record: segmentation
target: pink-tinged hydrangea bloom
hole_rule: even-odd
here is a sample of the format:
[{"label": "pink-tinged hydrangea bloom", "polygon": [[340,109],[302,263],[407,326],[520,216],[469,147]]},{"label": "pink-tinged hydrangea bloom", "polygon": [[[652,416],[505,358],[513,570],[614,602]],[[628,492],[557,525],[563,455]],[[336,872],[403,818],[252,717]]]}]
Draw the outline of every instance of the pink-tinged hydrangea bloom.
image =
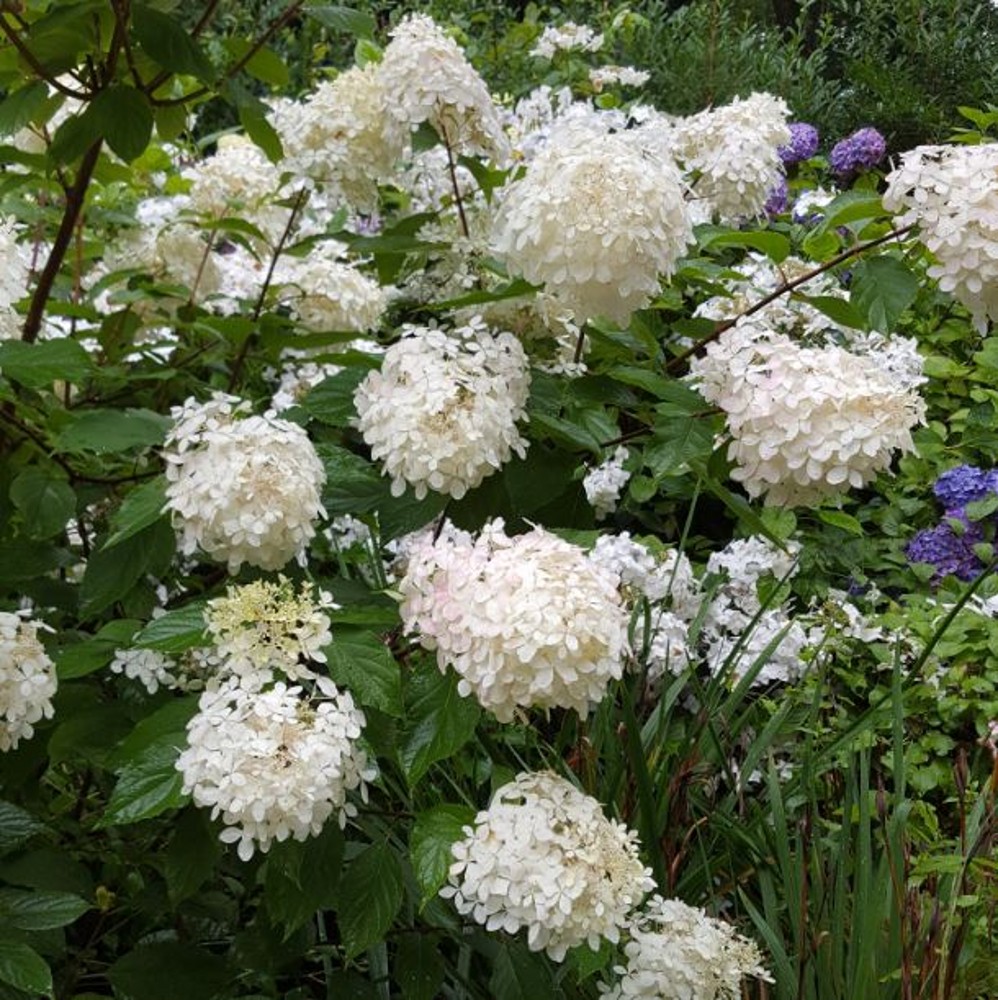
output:
[{"label": "pink-tinged hydrangea bloom", "polygon": [[402,619],[408,632],[416,632],[424,647],[435,650],[441,671],[451,665],[460,677],[460,694],[473,696],[500,721],[510,722],[519,708],[571,708],[583,714],[603,698],[611,680],[620,678],[627,647],[628,615],[618,590],[618,576],[590,559],[583,550],[538,527],[521,536],[506,536],[501,519],[486,524],[477,540],[456,529],[445,530],[436,541],[426,536],[409,550],[407,571],[400,583]]},{"label": "pink-tinged hydrangea bloom", "polygon": [[604,938],[616,943],[630,912],[654,886],[650,871],[639,861],[637,835],[622,824],[605,818],[599,803],[554,773],[522,773],[495,793],[489,808],[478,813],[472,826],[464,827],[465,838],[452,845],[454,861],[442,895],[452,899],[458,911],[491,931],[502,930],[513,935],[525,927],[529,949],[545,951],[554,961],[562,961],[569,949],[585,942],[596,951]]},{"label": "pink-tinged hydrangea bloom", "polygon": [[268,570],[280,569],[293,558],[304,562],[306,547],[315,533],[315,521],[325,514],[320,495],[326,472],[303,428],[273,416],[248,416],[248,404],[218,392],[211,401],[201,404],[192,398],[173,410],[174,424],[165,443],[167,509],[171,514],[182,554],[189,555],[200,549],[211,557],[226,562],[232,574],[244,563]]}]

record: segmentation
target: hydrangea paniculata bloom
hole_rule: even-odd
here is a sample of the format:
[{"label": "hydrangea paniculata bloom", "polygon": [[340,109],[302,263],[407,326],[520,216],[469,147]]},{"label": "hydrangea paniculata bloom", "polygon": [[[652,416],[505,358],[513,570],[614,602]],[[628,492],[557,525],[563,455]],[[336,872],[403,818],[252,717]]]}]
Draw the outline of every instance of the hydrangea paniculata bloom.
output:
[{"label": "hydrangea paniculata bloom", "polygon": [[493,335],[482,321],[475,317],[465,326],[453,331],[406,325],[401,339],[386,351],[381,369],[370,372],[354,393],[358,426],[374,457],[384,463],[384,471],[392,480],[392,494],[399,497],[409,483],[420,500],[431,490],[459,498],[508,461],[513,451],[523,457],[527,443],[515,425],[524,417],[530,381],[527,359],[518,340],[507,331]]},{"label": "hydrangea paniculata bloom", "polygon": [[730,104],[707,110],[676,122],[672,135],[677,158],[683,163],[688,174],[697,175],[693,187],[694,196],[705,201],[715,215],[724,223],[762,215],[767,200],[784,171],[779,150],[791,141],[791,133],[786,120],[790,111],[783,100],[766,93],[755,93],[744,99],[736,99]]},{"label": "hydrangea paniculata bloom", "polygon": [[917,224],[919,239],[937,259],[928,269],[928,274],[937,281],[941,290],[951,294],[970,311],[976,328],[983,334],[989,321],[998,318],[998,188],[994,181],[998,171],[998,142],[978,145],[921,146],[902,154],[900,165],[888,175],[883,204],[889,211],[904,213],[897,220],[899,226]]},{"label": "hydrangea paniculata bloom", "polygon": [[591,52],[596,52],[602,47],[604,40],[602,33],[598,33],[588,26],[568,21],[560,25],[547,25],[531,50],[530,55],[550,61],[558,51],[568,51],[573,50]]},{"label": "hydrangea paniculata bloom", "polygon": [[482,154],[502,163],[508,157],[509,147],[497,109],[485,83],[457,45],[428,15],[408,14],[391,32],[391,41],[384,51],[380,69],[388,114],[413,128],[427,121],[450,147],[465,153]]},{"label": "hydrangea paniculata bloom", "polygon": [[615,511],[619,502],[621,491],[631,477],[631,473],[625,470],[623,466],[628,457],[628,450],[622,446],[617,448],[613,455],[598,466],[590,470],[583,479],[583,486],[588,501],[594,509],[597,520],[603,519]]},{"label": "hydrangea paniculata bloom", "polygon": [[306,547],[315,533],[315,521],[325,513],[321,504],[321,488],[325,480],[325,469],[302,427],[270,415],[248,416],[248,404],[218,392],[204,404],[190,398],[171,412],[175,422],[165,441],[167,500],[182,554],[191,555],[200,548],[210,556],[226,562],[234,574],[244,562],[268,570],[281,569],[290,559],[304,560]]},{"label": "hydrangea paniculata bloom", "polygon": [[501,519],[486,524],[477,540],[456,529],[445,530],[435,542],[426,536],[410,548],[406,573],[398,587],[402,596],[401,615],[407,631],[417,633],[423,646],[436,651],[439,668],[453,667],[460,678],[459,693],[473,696],[502,722],[511,722],[518,708],[571,708],[583,714],[604,697],[609,681],[620,678],[627,647],[628,615],[619,593],[617,575],[587,557],[583,550],[538,527],[523,535],[507,536]]},{"label": "hydrangea paniculata bloom", "polygon": [[52,700],[58,688],[55,666],[38,638],[38,630],[44,626],[32,621],[23,614],[0,611],[0,753],[16,748],[22,739],[30,739],[34,734],[34,724],[45,718],[52,718],[54,711]]},{"label": "hydrangea paniculata bloom", "polygon": [[790,138],[788,143],[777,150],[782,162],[787,166],[791,166],[816,155],[819,144],[819,134],[817,129],[811,124],[804,122],[791,122],[789,126]]},{"label": "hydrangea paniculata bloom", "polygon": [[869,169],[877,165],[886,154],[886,140],[875,128],[866,127],[856,131],[849,136],[835,144],[829,155],[829,166],[840,177],[846,178],[862,170]]},{"label": "hydrangea paniculata bloom", "polygon": [[449,883],[440,894],[453,900],[458,912],[485,926],[488,931],[502,930],[513,935],[525,927],[528,947],[534,951],[544,950],[555,961],[562,961],[569,949],[585,942],[596,951],[604,938],[616,943],[630,912],[654,886],[650,870],[641,865],[636,834],[604,815],[599,803],[553,772],[524,773],[497,790],[488,809],[478,812],[473,825],[464,828],[465,837],[451,847],[455,861],[449,869]]},{"label": "hydrangea paniculata bloom", "polygon": [[672,160],[650,153],[632,133],[595,134],[592,130],[568,126],[557,129],[529,166],[523,177],[504,188],[495,226],[494,246],[513,272],[536,284],[543,284],[548,293],[571,310],[578,324],[600,315],[625,325],[634,311],[644,307],[658,291],[660,278],[670,276],[693,236],[680,175]]},{"label": "hydrangea paniculata bloom", "polygon": [[890,465],[894,451],[913,451],[912,429],[924,421],[925,404],[915,389],[879,364],[876,354],[858,355],[838,346],[804,347],[787,337],[741,321],[708,347],[706,355],[691,365],[692,376],[705,399],[723,408],[732,438],[727,454],[736,466],[731,475],[754,497],[764,495],[766,504],[788,506],[813,504],[828,496],[866,485]]},{"label": "hydrangea paniculata bloom", "polygon": [[601,1000],[738,1000],[742,995],[742,981],[746,976],[773,982],[763,965],[763,958],[757,944],[739,934],[730,926],[678,900],[654,896],[634,919],[629,928],[629,939],[624,948],[627,964],[614,970],[620,978],[611,986],[601,984]]},{"label": "hydrangea paniculata bloom", "polygon": [[317,693],[310,698],[303,697],[302,689],[279,682],[266,691],[246,689],[235,680],[202,694],[198,711],[187,726],[187,746],[178,758],[176,767],[183,775],[183,791],[191,794],[195,805],[212,810],[212,819],[220,817],[225,827],[219,837],[225,843],[238,843],[239,858],[249,860],[256,849],[266,853],[273,842],[293,838],[299,841],[318,834],[327,820],[334,814],[342,827],[357,810],[346,798],[353,789],[366,796],[366,784],[377,776],[357,742],[366,720],[347,692],[340,691],[327,677],[316,679]]},{"label": "hydrangea paniculata bloom", "polygon": [[229,587],[225,596],[208,601],[205,617],[206,625],[225,672],[242,678],[244,683],[266,683],[274,679],[275,671],[290,680],[315,677],[309,663],[326,663],[324,648],[332,641],[328,611],[338,608],[328,592],[320,592],[317,599],[308,587],[297,588],[281,575],[277,581],[258,580],[241,586]]}]

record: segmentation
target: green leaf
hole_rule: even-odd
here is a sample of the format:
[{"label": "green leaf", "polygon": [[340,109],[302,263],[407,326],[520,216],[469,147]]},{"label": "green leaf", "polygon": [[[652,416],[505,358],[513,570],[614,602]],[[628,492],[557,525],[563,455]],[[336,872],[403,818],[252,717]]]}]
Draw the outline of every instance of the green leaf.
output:
[{"label": "green leaf", "polygon": [[47,997],[52,997],[52,976],[47,963],[33,948],[19,941],[0,938],[0,981],[32,994],[41,994]]},{"label": "green leaf", "polygon": [[85,112],[69,117],[56,129],[48,148],[48,155],[55,164],[68,164],[78,159],[95,143],[103,138],[99,123],[95,116]]},{"label": "green leaf", "polygon": [[132,25],[135,37],[147,55],[164,69],[174,73],[193,76],[211,86],[215,71],[206,55],[198,48],[181,21],[145,5],[137,5],[133,8]]},{"label": "green leaf", "polygon": [[76,512],[76,495],[66,479],[42,468],[33,466],[24,469],[11,485],[10,497],[14,505],[21,513],[25,533],[31,538],[45,539],[61,533]]},{"label": "green leaf", "polygon": [[[287,66],[278,53],[266,45],[256,50],[244,67],[247,72],[257,79],[276,87],[286,87],[290,81],[290,74]],[[237,60],[241,60],[254,45],[251,41],[241,38],[229,38],[225,43],[227,50]]]},{"label": "green leaf", "polygon": [[207,811],[195,808],[188,808],[182,814],[174,826],[173,833],[163,858],[163,870],[171,900],[175,904],[193,896],[211,875],[222,852],[222,846],[209,821]]},{"label": "green leaf", "polygon": [[47,828],[24,810],[8,802],[0,801],[0,855],[8,854],[15,850],[36,834],[44,832]]},{"label": "green leaf", "polygon": [[820,228],[822,232],[854,222],[868,220],[887,215],[878,193],[861,190],[850,190],[840,194],[821,211],[822,221]]},{"label": "green leaf", "polygon": [[555,986],[549,966],[540,955],[529,951],[521,943],[503,941],[496,956],[489,984],[493,1000],[536,1000],[540,997],[551,997],[555,995]]},{"label": "green leaf", "polygon": [[120,705],[99,703],[91,706],[77,708],[71,713],[57,713],[55,729],[48,741],[47,750],[50,763],[55,766],[70,761],[77,767],[84,762],[104,768],[116,745],[128,732],[131,727],[129,721],[122,711]]},{"label": "green leaf", "polygon": [[434,1000],[437,996],[445,971],[436,936],[419,933],[410,933],[404,935],[399,939],[395,958],[394,977],[405,1000]]},{"label": "green leaf", "polygon": [[110,522],[110,535],[102,547],[107,550],[150,526],[163,517],[166,502],[165,481],[161,475],[154,479],[132,490],[112,516]]},{"label": "green leaf", "polygon": [[464,837],[463,826],[473,823],[475,810],[468,806],[444,803],[418,814],[414,823],[409,840],[410,860],[416,880],[419,885],[424,903],[435,897],[447,880],[448,870],[454,859],[451,850],[453,844]]},{"label": "green leaf", "polygon": [[193,946],[176,942],[160,942],[139,947],[117,960],[108,971],[107,975],[117,994],[122,994],[133,1000],[213,1000],[230,981],[230,972],[225,959]]},{"label": "green leaf", "polygon": [[859,537],[864,535],[863,525],[854,517],[842,511],[828,510],[817,510],[817,517],[825,523]]},{"label": "green leaf", "polygon": [[302,842],[290,840],[275,845],[268,854],[264,884],[264,895],[267,910],[273,921],[283,926],[286,939],[313,918],[317,910],[334,905],[341,875],[345,844],[343,834],[334,820],[326,823],[319,835]]},{"label": "green leaf", "polygon": [[45,104],[48,97],[48,89],[45,83],[39,80],[35,80],[9,93],[0,104],[0,136],[12,135],[33,121]]},{"label": "green leaf", "polygon": [[132,731],[115,751],[110,765],[120,770],[132,763],[139,763],[157,745],[173,743],[179,746],[186,742],[185,727],[197,710],[198,698],[195,694],[171,700],[136,724]]},{"label": "green leaf", "polygon": [[443,675],[428,662],[408,675],[405,694],[406,708],[406,723],[400,740],[399,753],[400,762],[410,786],[415,786],[433,763],[456,753],[473,735],[482,710],[473,699],[460,697],[457,690],[458,679],[452,670]]},{"label": "green leaf", "polygon": [[776,263],[782,262],[789,254],[791,246],[789,239],[781,234],[768,231],[756,231],[746,232],[735,230],[717,230],[713,227],[698,227],[697,237],[702,249],[733,246],[754,249],[764,254]]},{"label": "green leaf", "polygon": [[653,442],[644,449],[643,459],[656,481],[666,476],[679,474],[688,471],[692,461],[699,459],[706,461],[713,450],[714,432],[711,421],[689,417],[656,422]]},{"label": "green leaf", "polygon": [[367,376],[367,371],[357,368],[348,368],[323,380],[306,395],[301,404],[311,417],[331,426],[339,428],[347,428],[357,415],[354,399],[354,395],[358,385]]},{"label": "green leaf", "polygon": [[183,104],[158,106],[154,111],[155,127],[159,138],[166,142],[173,142],[188,129],[188,111]]},{"label": "green leaf", "polygon": [[133,87],[123,84],[115,84],[99,92],[88,108],[88,114],[94,117],[109,147],[125,162],[130,162],[140,156],[148,146],[153,128],[153,115],[151,107],[145,95]]},{"label": "green leaf", "polygon": [[263,104],[249,103],[237,104],[239,119],[248,136],[265,154],[274,163],[279,163],[283,157],[283,151],[280,139],[278,134],[266,117],[266,108]]},{"label": "green leaf", "polygon": [[831,295],[811,297],[794,293],[794,299],[808,304],[828,317],[834,322],[853,329],[865,329],[867,325],[864,316],[846,299]]},{"label": "green leaf", "polygon": [[347,959],[352,959],[384,938],[400,907],[403,893],[402,871],[397,856],[386,842],[368,847],[354,859],[341,878],[338,894],[337,918]]},{"label": "green leaf", "polygon": [[90,908],[91,904],[73,893],[45,890],[31,890],[4,888],[0,890],[0,921],[20,930],[29,931],[49,930],[69,925]]},{"label": "green leaf", "polygon": [[104,624],[95,635],[82,640],[61,645],[54,654],[57,670],[57,674],[60,681],[86,676],[103,668],[110,662],[116,650],[130,645],[140,622],[129,619],[121,619]]},{"label": "green leaf", "polygon": [[134,638],[132,644],[136,647],[156,650],[168,653],[177,653],[208,644],[204,614],[206,605],[204,601],[196,601],[151,620]]},{"label": "green leaf", "polygon": [[887,333],[892,332],[897,321],[905,310],[911,305],[918,293],[918,281],[914,273],[899,259],[891,256],[882,256],[863,260],[856,264],[850,287],[850,302],[866,317],[870,327],[875,330]]},{"label": "green leaf", "polygon": [[0,341],[0,370],[7,377],[29,388],[43,389],[60,380],[77,384],[89,375],[92,369],[92,362],[85,349],[77,342],[68,338],[29,343],[17,340]]},{"label": "green leaf", "polygon": [[13,584],[32,580],[66,563],[60,550],[48,543],[24,541],[17,541],[0,545],[0,584]]},{"label": "green leaf", "polygon": [[369,632],[341,632],[337,633],[332,643],[325,648],[330,675],[336,683],[349,689],[361,706],[375,708],[395,717],[403,716],[400,668],[390,651],[377,635]]},{"label": "green leaf", "polygon": [[181,805],[186,800],[182,792],[183,777],[175,766],[183,740],[165,736],[161,741],[154,743],[121,770],[106,810],[97,825],[101,828],[132,823],[155,816]]},{"label": "green leaf", "polygon": [[375,17],[366,12],[341,5],[320,4],[307,6],[305,12],[331,31],[341,32],[363,38],[369,39],[373,38],[376,25]]},{"label": "green leaf", "polygon": [[101,409],[83,411],[59,433],[55,443],[61,451],[73,453],[92,452],[98,454],[123,452],[135,448],[144,448],[160,445],[163,441],[170,424],[169,418],[147,409],[126,408],[121,410]]},{"label": "green leaf", "polygon": [[575,967],[579,982],[583,981],[598,972],[608,971],[614,959],[614,946],[605,939],[601,939],[600,948],[595,951],[589,947],[588,943],[579,945],[570,950],[569,956]]},{"label": "green leaf", "polygon": [[390,489],[388,481],[382,476],[376,466],[366,459],[343,448],[326,443],[320,443],[316,448],[327,474],[322,496],[323,505],[330,517],[348,513],[356,515],[390,505]]}]

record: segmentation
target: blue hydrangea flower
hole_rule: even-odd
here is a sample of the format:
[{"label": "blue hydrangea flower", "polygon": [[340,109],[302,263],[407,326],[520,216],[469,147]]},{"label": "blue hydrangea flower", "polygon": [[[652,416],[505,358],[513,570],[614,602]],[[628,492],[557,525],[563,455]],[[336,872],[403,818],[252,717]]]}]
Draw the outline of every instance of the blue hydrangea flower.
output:
[{"label": "blue hydrangea flower", "polygon": [[768,216],[776,216],[781,214],[787,210],[788,205],[789,191],[787,181],[785,177],[781,176],[769,194],[764,207],[764,210]]},{"label": "blue hydrangea flower", "polygon": [[796,164],[812,157],[817,153],[819,142],[819,134],[817,129],[811,124],[804,122],[794,122],[789,125],[791,136],[789,144],[779,148],[778,153],[783,163],[788,166]]},{"label": "blue hydrangea flower", "polygon": [[934,494],[946,509],[963,509],[968,503],[981,500],[992,494],[998,494],[998,470],[985,470],[969,465],[961,465],[945,472],[938,478],[933,488]]},{"label": "blue hydrangea flower", "polygon": [[841,177],[847,177],[861,170],[873,167],[882,159],[886,152],[886,141],[879,131],[871,127],[866,127],[855,132],[835,145],[829,155],[829,163],[833,171]]},{"label": "blue hydrangea flower", "polygon": [[913,563],[926,563],[937,567],[931,582],[937,582],[947,575],[954,575],[964,581],[972,580],[984,569],[984,565],[973,551],[973,546],[984,541],[983,527],[978,523],[970,522],[961,511],[947,511],[947,517],[959,519],[966,527],[962,534],[958,534],[949,523],[945,521],[933,528],[920,531],[908,544],[905,551],[909,561]]}]

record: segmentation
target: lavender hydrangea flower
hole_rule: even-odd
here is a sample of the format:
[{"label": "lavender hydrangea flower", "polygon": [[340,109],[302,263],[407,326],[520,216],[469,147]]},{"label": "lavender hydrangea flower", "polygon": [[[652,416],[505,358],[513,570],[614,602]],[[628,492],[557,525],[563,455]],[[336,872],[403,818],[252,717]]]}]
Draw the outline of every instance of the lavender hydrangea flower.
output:
[{"label": "lavender hydrangea flower", "polygon": [[957,519],[966,526],[962,534],[958,534],[949,522],[945,521],[933,528],[920,531],[909,543],[905,551],[909,562],[931,564],[937,568],[932,578],[934,584],[947,575],[954,575],[964,581],[973,580],[985,567],[973,550],[973,546],[984,541],[984,531],[981,524],[969,521],[961,510],[947,511],[947,518]]},{"label": "lavender hydrangea flower", "polygon": [[933,491],[938,500],[948,509],[961,509],[971,502],[982,500],[991,494],[998,494],[998,470],[985,470],[969,465],[960,465],[941,474],[934,485]]},{"label": "lavender hydrangea flower", "polygon": [[783,163],[788,166],[796,164],[812,157],[817,153],[819,142],[819,134],[817,129],[811,124],[804,122],[794,122],[789,125],[791,136],[789,144],[779,148],[778,153]]},{"label": "lavender hydrangea flower", "polygon": [[861,170],[873,167],[882,159],[886,152],[886,140],[875,128],[867,127],[855,132],[835,145],[829,156],[829,163],[834,173],[841,177],[848,177]]},{"label": "lavender hydrangea flower", "polygon": [[787,180],[784,176],[781,176],[776,183],[770,192],[765,203],[764,208],[765,213],[769,216],[776,216],[781,214],[787,210],[788,206],[789,192]]}]

